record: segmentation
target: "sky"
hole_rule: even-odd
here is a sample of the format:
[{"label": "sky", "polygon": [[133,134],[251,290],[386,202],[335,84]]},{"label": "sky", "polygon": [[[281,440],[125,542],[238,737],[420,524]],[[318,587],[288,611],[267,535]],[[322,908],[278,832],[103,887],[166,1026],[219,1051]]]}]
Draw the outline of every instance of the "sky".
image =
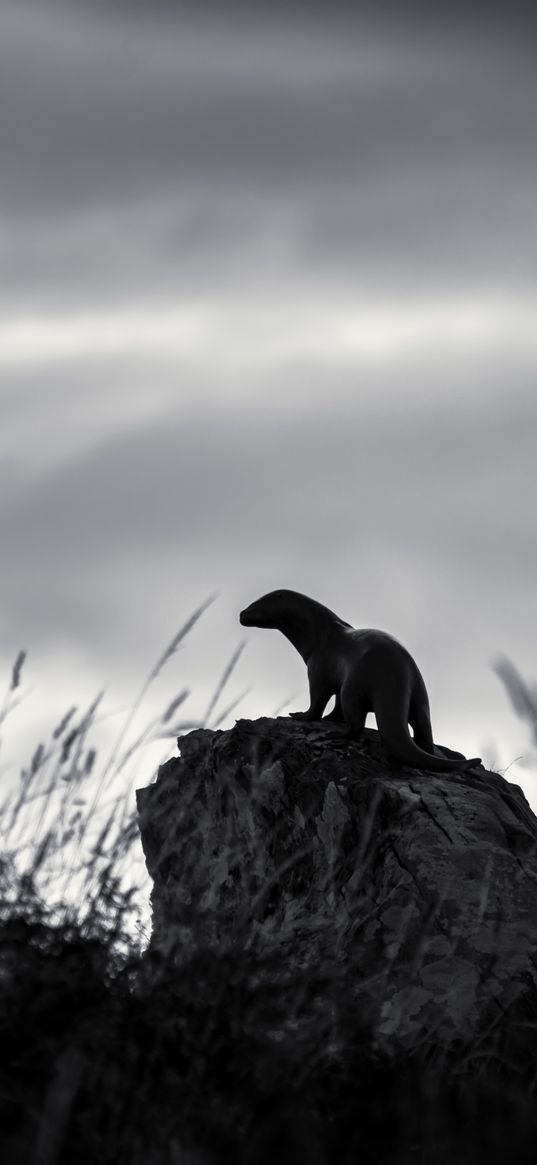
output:
[{"label": "sky", "polygon": [[506,655],[529,681],[535,676],[537,361],[537,77],[533,20],[520,6],[435,5],[427,15],[417,6],[344,6],[245,6],[0,0],[0,531],[0,665],[7,684],[17,651],[26,649],[27,698],[9,721],[12,756],[32,753],[42,732],[68,708],[106,687],[111,723],[118,723],[153,663],[195,607],[217,595],[148,696],[151,709],[188,684],[192,692],[184,715],[201,716],[232,653],[245,642],[222,702],[248,691],[234,715],[259,716],[308,704],[304,664],[281,635],[239,627],[239,609],[268,590],[285,586],[316,597],[354,625],[379,627],[399,637],[417,659],[429,689],[435,739],[508,772],[537,806],[536,770],[527,728],[516,717],[492,664]]}]

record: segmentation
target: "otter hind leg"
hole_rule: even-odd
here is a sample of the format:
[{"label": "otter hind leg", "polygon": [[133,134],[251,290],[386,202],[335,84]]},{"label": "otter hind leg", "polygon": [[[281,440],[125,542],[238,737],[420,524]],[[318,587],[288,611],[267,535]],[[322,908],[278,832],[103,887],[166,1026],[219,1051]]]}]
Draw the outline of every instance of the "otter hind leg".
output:
[{"label": "otter hind leg", "polygon": [[368,712],[371,711],[371,704],[361,696],[344,686],[341,692],[340,703],[343,719],[349,730],[354,735],[360,735],[363,733]]},{"label": "otter hind leg", "polygon": [[412,700],[410,705],[409,714],[409,722],[414,734],[414,743],[421,749],[430,754],[434,755],[435,751],[428,702],[424,703],[417,700]]},{"label": "otter hind leg", "polygon": [[338,693],[333,710],[324,717],[323,719],[330,722],[343,723],[344,720],[340,697]]},{"label": "otter hind leg", "polygon": [[464,754],[442,745],[435,745],[433,739],[428,698],[423,685],[419,696],[414,696],[411,700],[409,715],[409,722],[414,734],[414,743],[419,747],[430,754],[455,760],[465,760]]}]

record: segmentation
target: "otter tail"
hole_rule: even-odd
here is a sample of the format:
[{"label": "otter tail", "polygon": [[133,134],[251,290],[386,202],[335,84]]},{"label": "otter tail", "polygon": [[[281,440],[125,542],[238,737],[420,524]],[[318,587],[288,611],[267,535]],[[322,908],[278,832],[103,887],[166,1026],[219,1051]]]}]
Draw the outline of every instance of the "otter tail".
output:
[{"label": "otter tail", "polygon": [[384,710],[378,709],[375,713],[380,737],[387,754],[394,760],[408,766],[434,772],[451,771],[459,771],[472,768],[482,763],[481,758],[462,759],[458,760],[445,758],[428,753],[417,745],[411,737],[407,724],[402,721],[395,723],[393,717]]}]

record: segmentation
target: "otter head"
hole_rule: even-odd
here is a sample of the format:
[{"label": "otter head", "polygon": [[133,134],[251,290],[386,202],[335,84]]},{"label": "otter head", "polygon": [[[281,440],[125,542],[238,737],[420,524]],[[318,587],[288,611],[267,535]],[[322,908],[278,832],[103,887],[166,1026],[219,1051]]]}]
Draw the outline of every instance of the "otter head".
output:
[{"label": "otter head", "polygon": [[240,613],[240,623],[245,626],[249,626],[282,629],[297,615],[302,608],[305,598],[296,592],[288,590],[278,590],[271,592],[252,603]]},{"label": "otter head", "polygon": [[327,617],[331,622],[336,618],[328,609],[304,595],[291,590],[276,590],[262,597],[240,612],[240,623],[245,626],[249,626],[278,629],[292,644],[307,663],[319,635],[319,631]]}]

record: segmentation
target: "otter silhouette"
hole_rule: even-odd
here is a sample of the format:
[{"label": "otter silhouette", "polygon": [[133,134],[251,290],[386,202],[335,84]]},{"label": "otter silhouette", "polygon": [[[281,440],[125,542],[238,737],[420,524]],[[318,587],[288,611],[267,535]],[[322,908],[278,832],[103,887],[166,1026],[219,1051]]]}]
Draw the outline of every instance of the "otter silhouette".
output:
[{"label": "otter silhouette", "polygon": [[[354,628],[329,609],[311,598],[291,590],[276,590],[261,597],[240,613],[241,625],[279,629],[298,651],[307,664],[310,692],[310,707],[304,712],[291,713],[292,718],[310,721],[320,719],[330,698],[336,696],[334,711],[323,719],[345,723],[354,734],[363,732],[368,712],[374,712],[381,741],[389,757],[400,763],[432,771],[459,770],[479,765],[480,758],[449,759],[436,754],[433,740],[428,696],[423,678],[410,653],[394,638],[379,630]],[[409,725],[413,728],[414,737],[410,736]]]}]

